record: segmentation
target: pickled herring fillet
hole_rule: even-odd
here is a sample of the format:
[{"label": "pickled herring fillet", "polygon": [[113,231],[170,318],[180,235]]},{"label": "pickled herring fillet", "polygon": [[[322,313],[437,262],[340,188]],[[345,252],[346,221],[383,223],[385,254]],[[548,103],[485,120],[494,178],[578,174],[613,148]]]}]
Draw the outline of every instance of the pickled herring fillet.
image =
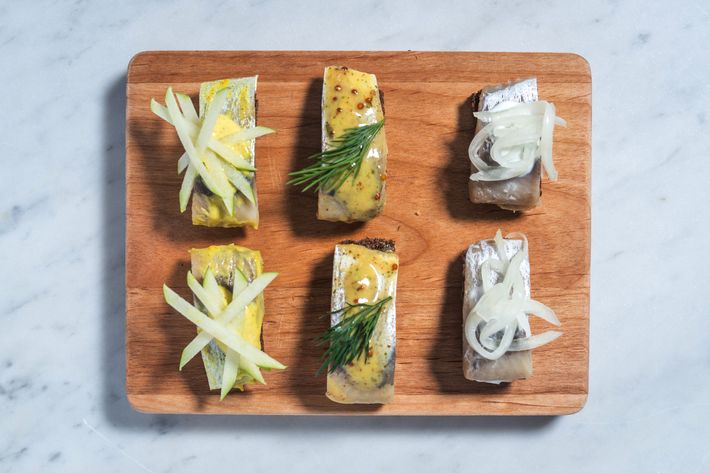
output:
[{"label": "pickled herring fillet", "polygon": [[[233,199],[233,206],[230,212],[222,198],[214,194],[205,186],[200,177],[196,178],[192,199],[192,221],[194,225],[202,225],[212,227],[231,227],[250,226],[258,229],[259,215],[256,188],[255,171],[232,169],[224,162],[225,169],[219,171],[226,172],[230,182],[237,190]],[[256,96],[257,76],[244,78],[220,80],[202,83],[200,88],[199,99],[200,116],[204,115],[205,110],[217,93],[225,89],[229,89],[228,98],[217,119],[213,134],[216,139],[225,138],[247,129],[254,128],[256,124]],[[222,145],[249,164],[255,167],[255,137],[243,141]],[[221,161],[215,158],[213,162],[218,165]]]},{"label": "pickled herring fillet", "polygon": [[[468,181],[470,202],[481,204],[494,204],[504,209],[516,211],[530,209],[538,205],[541,193],[541,161],[537,158],[531,171],[525,175],[499,181]],[[509,83],[487,87],[474,96],[472,103],[473,112],[480,111],[489,111],[504,102],[530,103],[538,100],[537,82],[535,78],[528,78]],[[485,146],[487,152],[480,157],[489,165],[495,165],[489,154],[492,143],[490,139]],[[476,124],[476,134],[486,125],[477,119]],[[472,163],[470,172],[474,173],[478,171]]]},{"label": "pickled herring fillet", "polygon": [[[193,276],[202,281],[209,268],[214,275],[219,287],[226,297],[231,298],[235,283],[235,274],[243,274],[247,282],[251,282],[263,272],[263,263],[260,252],[232,244],[233,245],[211,246],[207,248],[190,250]],[[244,316],[237,317],[226,326],[235,331],[249,343],[258,349],[262,349],[261,337],[264,312],[264,294],[260,294],[245,307]],[[218,341],[214,339],[201,351],[202,358],[210,389],[221,389],[227,348]],[[236,389],[243,389],[244,385],[255,381],[254,377],[240,365],[237,375]],[[198,299],[194,301],[198,308],[203,308]]]},{"label": "pickled herring fillet", "polygon": [[[339,138],[349,129],[365,125],[371,125],[384,120],[384,113],[376,76],[344,67],[336,66],[325,67],[322,100],[322,151],[335,147],[334,141]],[[337,189],[323,189],[319,191],[317,218],[321,220],[350,222],[370,220],[382,212],[385,202],[387,151],[385,132],[384,127],[374,139],[362,161],[358,176],[350,177]]]},{"label": "pickled herring fillet", "polygon": [[[532,375],[532,360],[531,351],[509,351],[496,360],[489,360],[477,353],[469,344],[464,333],[463,340],[463,370],[465,378],[470,380],[496,384],[527,378]],[[465,325],[470,312],[483,295],[484,291],[484,284],[482,278],[481,267],[486,260],[499,260],[495,240],[483,240],[470,246],[465,254],[464,277],[463,321]],[[526,297],[530,298],[530,270],[529,261],[526,257],[520,265],[520,269],[524,283]],[[510,259],[523,248],[523,240],[505,239],[505,253]],[[525,326],[520,326],[514,336],[514,340],[530,337],[530,328],[526,322]],[[491,284],[495,284],[501,281],[503,276],[493,270]]]},{"label": "pickled herring fillet", "polygon": [[327,397],[335,402],[347,404],[382,404],[392,401],[394,394],[394,385],[396,346],[396,323],[395,300],[399,258],[394,252],[394,242],[388,240],[366,239],[359,241],[345,241],[336,245],[334,258],[331,308],[331,327],[341,322],[341,314],[335,312],[344,308],[347,303],[353,304],[362,303],[374,304],[389,297],[392,299],[384,305],[370,342],[367,356],[361,356],[348,365],[337,368],[327,375]]}]

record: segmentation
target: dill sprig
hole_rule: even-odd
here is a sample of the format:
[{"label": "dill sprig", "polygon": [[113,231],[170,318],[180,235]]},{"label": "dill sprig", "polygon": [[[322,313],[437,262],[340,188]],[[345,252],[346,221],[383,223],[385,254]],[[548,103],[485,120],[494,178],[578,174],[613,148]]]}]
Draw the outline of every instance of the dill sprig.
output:
[{"label": "dill sprig", "polygon": [[346,303],[345,307],[332,312],[331,315],[340,314],[341,318],[339,323],[331,327],[316,338],[316,344],[321,345],[329,343],[328,347],[321,357],[322,363],[315,376],[319,376],[330,366],[329,371],[331,373],[343,366],[351,363],[364,354],[366,362],[369,356],[369,344],[384,306],[393,298],[389,296],[374,304],[361,303],[357,304]]},{"label": "dill sprig", "polygon": [[313,155],[307,159],[315,161],[303,169],[289,173],[292,178],[286,184],[293,185],[308,184],[302,190],[302,193],[312,188],[316,191],[321,190],[337,190],[351,176],[357,177],[361,167],[363,159],[366,155],[372,142],[384,125],[384,119],[376,123],[347,129],[340,137],[332,141],[332,145],[329,149]]}]

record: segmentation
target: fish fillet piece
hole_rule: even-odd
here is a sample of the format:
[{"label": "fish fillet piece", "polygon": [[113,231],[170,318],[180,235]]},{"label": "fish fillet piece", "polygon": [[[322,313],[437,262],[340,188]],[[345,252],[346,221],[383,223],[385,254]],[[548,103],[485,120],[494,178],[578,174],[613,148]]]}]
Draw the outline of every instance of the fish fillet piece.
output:
[{"label": "fish fillet piece", "polygon": [[[496,360],[489,360],[479,355],[469,344],[464,333],[463,340],[463,370],[465,378],[474,381],[497,384],[527,378],[532,375],[532,357],[530,351],[509,352]],[[485,260],[499,260],[494,240],[482,240],[470,246],[465,256],[464,280],[463,321],[464,325],[468,315],[483,294],[483,284],[481,272],[481,266]],[[522,240],[505,239],[505,251],[510,259],[522,248],[523,244]],[[530,298],[530,270],[529,261],[526,257],[522,262],[520,267],[525,285],[526,296]],[[530,328],[526,323],[527,327],[519,328],[515,335],[515,339],[522,338],[530,336]],[[502,281],[502,276],[492,270],[492,285]]]},{"label": "fish fillet piece", "polygon": [[[203,280],[207,267],[211,269],[220,287],[225,294],[232,294],[234,286],[234,276],[236,268],[251,282],[263,273],[263,261],[259,251],[232,244],[190,250],[192,270],[193,275],[199,280]],[[258,349],[262,348],[261,338],[264,313],[264,294],[260,294],[246,306],[244,317],[238,317],[227,326],[241,335],[245,340]],[[202,358],[210,389],[220,389],[222,385],[222,378],[224,370],[226,347],[214,339],[201,352]],[[244,383],[254,382],[252,378],[241,372],[235,387],[242,390]],[[195,296],[194,300],[196,307],[207,312]]]},{"label": "fish fillet piece", "polygon": [[[200,117],[204,115],[206,108],[217,92],[226,89],[230,91],[225,105],[217,121],[213,135],[217,139],[256,126],[256,89],[258,76],[220,80],[201,83],[199,98]],[[196,180],[192,198],[192,224],[213,227],[235,227],[250,226],[256,229],[259,224],[259,216],[255,172],[242,172],[250,185],[254,200],[254,204],[237,190],[234,198],[233,214],[229,215],[222,199],[207,188],[199,177]],[[227,146],[252,165],[255,165],[255,138]]]},{"label": "fish fillet piece", "polygon": [[[341,137],[346,130],[359,126],[374,124],[384,119],[384,113],[376,77],[375,75],[340,66],[325,67],[322,100],[322,151],[326,150],[333,146],[333,141]],[[387,152],[385,132],[384,127],[373,140],[363,160],[361,168],[357,176],[348,178],[338,190],[328,189],[319,191],[317,217],[321,220],[351,222],[370,220],[381,213],[385,203]]]},{"label": "fish fillet piece", "polygon": [[[394,243],[390,240],[367,239],[358,241],[346,241],[336,245],[334,259],[331,310],[336,311],[342,309],[346,303],[375,303],[389,296],[393,299],[387,303],[381,314],[370,342],[370,348],[367,360],[362,356],[349,365],[339,368],[327,376],[327,397],[335,402],[347,404],[382,404],[392,401],[394,394],[394,384],[396,349],[396,323],[395,300],[399,258],[394,252]],[[341,321],[340,314],[331,314],[331,327]]]},{"label": "fish fillet piece", "polygon": [[[541,163],[538,157],[530,173],[518,177],[500,181],[469,181],[469,198],[473,203],[486,204],[495,204],[504,209],[517,211],[531,209],[538,205],[541,192]],[[489,111],[501,103],[508,102],[528,103],[538,101],[537,82],[535,78],[528,78],[513,82],[484,88],[472,100],[472,111]],[[493,143],[489,139],[484,146],[485,151],[480,157],[491,166],[496,164],[490,157],[489,151]],[[478,133],[485,124],[477,120],[475,132]],[[471,174],[478,171],[472,163]]]}]

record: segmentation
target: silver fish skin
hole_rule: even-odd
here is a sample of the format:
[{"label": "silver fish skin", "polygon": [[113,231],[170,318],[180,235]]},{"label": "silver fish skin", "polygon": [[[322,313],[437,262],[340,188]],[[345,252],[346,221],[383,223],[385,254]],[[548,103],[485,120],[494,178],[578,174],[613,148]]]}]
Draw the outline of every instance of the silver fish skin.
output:
[{"label": "silver fish skin", "polygon": [[[541,163],[539,157],[535,162],[532,171],[526,175],[501,181],[469,181],[469,198],[473,203],[484,204],[494,204],[504,209],[518,211],[531,209],[538,205],[541,192]],[[538,101],[537,83],[536,78],[527,78],[516,81],[484,88],[478,95],[478,100],[472,100],[472,111],[489,111],[502,102],[515,102],[526,103]],[[481,158],[489,164],[494,165],[489,153],[492,141],[488,140],[484,145],[484,152]],[[485,124],[477,119],[475,131],[477,134]],[[472,163],[471,174],[478,171]]]},{"label": "silver fish skin", "polygon": [[[466,379],[474,381],[497,384],[527,378],[532,375],[532,357],[530,351],[509,352],[496,360],[489,360],[479,355],[469,344],[464,333],[463,340],[463,372]],[[481,266],[485,260],[499,260],[494,240],[482,240],[470,246],[465,256],[464,280],[463,321],[464,325],[470,312],[483,294],[483,284],[481,272]],[[521,270],[525,286],[526,297],[530,297],[530,270],[529,261],[526,257],[521,264]],[[512,258],[522,247],[522,240],[504,239],[507,257]],[[515,339],[530,336],[530,330],[529,325],[519,329],[515,335]],[[493,271],[490,282],[494,284],[500,282],[503,278]]]}]

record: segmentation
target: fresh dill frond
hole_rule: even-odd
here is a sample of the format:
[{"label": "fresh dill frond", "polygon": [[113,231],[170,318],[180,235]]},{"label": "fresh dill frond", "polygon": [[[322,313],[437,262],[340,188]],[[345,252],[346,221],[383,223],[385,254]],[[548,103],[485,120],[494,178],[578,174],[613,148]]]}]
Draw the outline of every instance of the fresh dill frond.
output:
[{"label": "fresh dill frond", "polygon": [[351,176],[357,177],[364,158],[367,154],[372,142],[384,125],[384,119],[376,123],[347,129],[339,138],[333,140],[332,145],[329,149],[313,155],[308,158],[314,162],[303,169],[289,173],[290,179],[287,184],[292,185],[299,185],[308,184],[301,190],[304,192],[312,188],[316,191],[323,190],[337,190]]},{"label": "fresh dill frond", "polygon": [[328,343],[328,347],[321,357],[322,364],[315,375],[320,375],[327,369],[331,373],[341,367],[351,363],[364,354],[366,361],[369,356],[369,344],[380,316],[384,307],[393,297],[389,296],[374,304],[361,303],[357,304],[346,303],[344,307],[331,313],[331,315],[339,314],[341,317],[340,322],[330,328],[316,338],[316,344],[321,345]]}]

